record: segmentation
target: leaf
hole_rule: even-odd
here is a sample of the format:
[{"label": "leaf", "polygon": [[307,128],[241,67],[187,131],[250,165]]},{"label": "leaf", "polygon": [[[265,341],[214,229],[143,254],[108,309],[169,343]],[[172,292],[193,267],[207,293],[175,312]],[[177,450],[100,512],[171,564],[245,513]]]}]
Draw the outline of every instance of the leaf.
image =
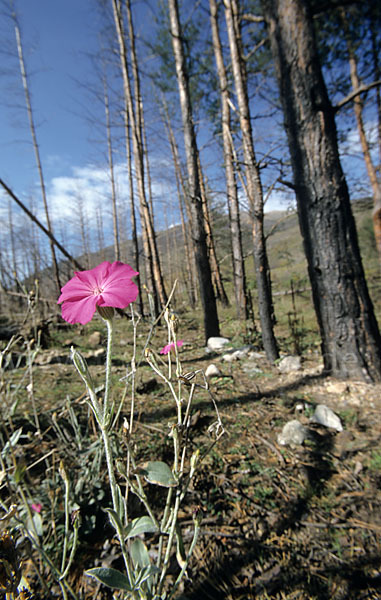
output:
[{"label": "leaf", "polygon": [[186,564],[186,554],[184,546],[183,539],[180,526],[177,522],[176,524],[176,528],[175,528],[177,544],[176,554],[176,558],[180,568],[183,568]]},{"label": "leaf", "polygon": [[165,487],[175,487],[178,483],[173,474],[171,469],[166,463],[159,461],[151,461],[146,463],[140,467],[139,471],[145,478],[148,482],[154,484],[159,485]]},{"label": "leaf", "polygon": [[118,500],[118,514],[120,521],[124,521],[125,511],[125,500],[124,500],[122,492],[119,485],[116,485],[116,488]]},{"label": "leaf", "polygon": [[106,508],[105,510],[108,514],[111,522],[116,531],[119,532],[123,531],[123,526],[121,522],[118,514],[114,510],[110,508]]},{"label": "leaf", "polygon": [[2,458],[4,458],[9,450],[9,448],[11,448],[15,447],[22,433],[22,427],[21,427],[13,433],[9,440],[6,443],[1,453]]},{"label": "leaf", "polygon": [[125,529],[125,534],[127,538],[129,538],[145,533],[152,533],[158,531],[158,528],[153,521],[150,516],[145,516],[138,518],[134,519],[131,523],[129,523]]},{"label": "leaf", "polygon": [[128,579],[126,575],[115,569],[107,567],[97,567],[85,571],[86,575],[96,578],[98,581],[111,588],[116,589],[127,591],[131,592],[132,590]]},{"label": "leaf", "polygon": [[145,567],[137,576],[135,584],[135,589],[140,589],[141,585],[146,581],[147,581],[147,586],[150,590],[152,582],[148,580],[154,575],[160,573],[160,569],[157,567],[153,565],[148,565],[150,566]]},{"label": "leaf", "polygon": [[141,569],[145,567],[150,566],[150,561],[148,551],[143,541],[138,537],[131,545],[130,550],[130,554],[135,567],[135,569],[138,565]]}]

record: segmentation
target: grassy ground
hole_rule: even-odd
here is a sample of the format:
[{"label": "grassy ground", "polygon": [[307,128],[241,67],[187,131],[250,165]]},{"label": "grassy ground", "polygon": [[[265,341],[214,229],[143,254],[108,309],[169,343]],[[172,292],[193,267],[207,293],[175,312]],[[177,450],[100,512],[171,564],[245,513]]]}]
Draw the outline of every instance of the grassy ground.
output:
[{"label": "grassy ground", "polygon": [[[302,369],[285,375],[264,359],[257,336],[235,319],[233,307],[220,307],[221,331],[237,349],[250,341],[256,354],[231,364],[205,352],[199,311],[192,312],[178,297],[175,307],[179,318],[179,337],[186,341],[181,349],[183,372],[203,370],[212,362],[220,368],[220,375],[210,381],[210,392],[198,387],[192,415],[191,450],[208,443],[208,428],[215,417],[213,397],[227,432],[208,455],[190,489],[180,516],[184,538],[187,543],[195,508],[203,514],[200,537],[182,593],[188,600],[267,600],[375,600],[381,597],[381,496],[380,492],[381,386],[361,383],[336,381],[322,376],[317,332],[309,291],[297,291],[308,287],[304,260],[294,217],[269,242],[277,320],[276,332],[283,354],[299,352],[302,356]],[[17,524],[17,515],[25,517],[20,488],[28,505],[41,505],[41,512],[31,514],[49,556],[57,565],[61,559],[64,522],[64,487],[59,465],[63,461],[71,483],[71,510],[78,508],[81,514],[80,543],[68,580],[79,598],[103,600],[113,596],[82,572],[98,564],[119,567],[118,547],[102,507],[110,505],[106,471],[98,432],[85,401],[84,388],[69,359],[70,345],[91,356],[91,372],[98,386],[103,384],[102,357],[96,356],[105,339],[94,345],[92,334],[97,331],[105,338],[102,321],[94,319],[87,327],[68,326],[58,323],[50,325],[48,347],[33,355],[35,346],[30,339],[21,339],[13,348],[12,363],[5,365],[11,353],[4,351],[0,385],[2,409],[0,483],[1,516],[15,503],[19,512],[8,521],[0,521],[1,528],[14,529],[23,573],[36,599],[63,597],[45,565],[23,538]],[[170,460],[171,442],[168,434],[175,417],[174,405],[165,387],[143,360],[138,371],[135,407],[135,450],[138,460]],[[118,319],[113,365],[114,397],[117,404],[123,399],[132,350],[132,326],[128,319]],[[362,248],[368,279],[379,317],[381,313],[377,260],[372,249],[367,213],[359,211]],[[284,424],[295,417],[310,429],[310,438],[302,445],[291,447],[280,446],[277,438]],[[340,417],[344,427],[341,433],[311,424],[310,417],[318,403],[329,405]],[[128,392],[115,430],[114,452],[123,461],[126,450],[123,434],[123,418],[129,418],[130,408]],[[156,352],[166,343],[165,327],[158,327],[150,345]],[[149,325],[143,321],[138,328],[138,358],[142,352]],[[163,508],[161,494],[148,490],[159,513]],[[21,432],[12,452],[5,445],[17,432]],[[4,578],[4,547],[0,559],[0,585]],[[138,515],[141,507],[131,498],[131,514]],[[155,538],[145,540],[154,548]],[[295,294],[282,294],[293,287]],[[227,288],[231,284],[225,272]]]},{"label": "grassy ground", "polygon": [[[260,356],[253,361],[261,372],[251,373],[246,368],[249,361],[223,363],[220,357],[208,355],[200,341],[197,314],[184,313],[180,318],[180,335],[186,341],[181,351],[184,371],[204,369],[213,361],[222,373],[210,383],[227,433],[205,461],[189,493],[181,517],[185,538],[195,506],[201,507],[204,518],[199,542],[183,592],[191,600],[209,598],[260,599],[377,599],[381,593],[380,567],[381,499],[380,494],[381,438],[380,387],[356,382],[339,382],[321,377],[319,359],[311,339],[304,353],[302,370],[284,375]],[[58,560],[62,548],[63,488],[58,465],[63,460],[70,475],[75,505],[81,509],[80,544],[70,578],[73,587],[81,598],[106,598],[104,589],[97,589],[82,572],[102,559],[118,565],[118,555],[104,512],[99,508],[110,502],[99,436],[83,399],[83,387],[71,365],[60,362],[33,367],[33,398],[28,387],[30,381],[25,366],[5,373],[9,392],[1,431],[3,440],[22,427],[23,432],[15,450],[16,470],[26,469],[25,485],[30,502],[42,504],[41,518],[47,522],[45,548]],[[148,366],[143,364],[138,378],[135,411],[137,455],[141,461],[153,458],[167,460],[170,454],[169,425],[174,419],[174,408],[165,387],[153,375]],[[125,375],[131,353],[131,328],[128,322],[119,319],[115,351],[116,362],[113,372],[116,385],[115,399],[122,397],[124,385],[120,380]],[[204,443],[213,417],[213,406],[209,394],[200,388],[196,397],[191,445],[195,448]],[[101,322],[94,320],[88,328],[70,327],[53,332],[54,346],[67,347],[73,343],[84,352],[90,352],[89,339],[94,329],[103,332]],[[279,446],[277,437],[285,423],[296,416],[311,429],[313,438],[303,445],[292,448]],[[341,417],[345,430],[340,433],[310,425],[309,417],[317,403],[327,404]],[[60,592],[45,575],[51,594],[44,596],[33,565],[25,549],[21,548],[25,575],[38,598],[60,597]],[[236,348],[244,343],[238,324],[230,317],[223,321],[223,326]],[[1,499],[6,506],[18,499],[4,478],[1,489]],[[163,344],[164,330],[159,329],[151,345],[158,350]],[[119,438],[123,418],[130,415],[127,401],[122,410],[116,442]],[[102,365],[90,367],[96,380],[101,384]],[[41,351],[38,361],[52,350]],[[120,441],[120,458],[126,450]],[[145,339],[143,323],[141,342]]]}]

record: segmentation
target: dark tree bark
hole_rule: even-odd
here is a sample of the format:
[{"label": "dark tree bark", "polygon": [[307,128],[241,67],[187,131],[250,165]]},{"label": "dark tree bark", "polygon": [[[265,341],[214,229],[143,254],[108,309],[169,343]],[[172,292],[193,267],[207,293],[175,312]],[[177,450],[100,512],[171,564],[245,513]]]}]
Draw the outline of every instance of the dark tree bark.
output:
[{"label": "dark tree bark", "polygon": [[263,13],[266,20],[279,83],[292,164],[300,225],[307,259],[314,303],[320,330],[325,371],[339,378],[360,378],[377,381],[381,379],[381,339],[371,300],[368,292],[359,249],[356,228],[351,208],[348,190],[339,157],[334,112],[329,100],[317,54],[309,3],[305,0],[262,0]]},{"label": "dark tree bark", "polygon": [[213,289],[204,222],[198,164],[197,163],[198,151],[193,121],[193,117],[190,97],[188,76],[181,34],[177,0],[168,0],[171,33],[176,69],[182,115],[183,130],[188,178],[188,193],[192,216],[192,235],[194,243],[195,255],[204,320],[204,330],[206,340],[211,337],[220,335],[215,294]]},{"label": "dark tree bark", "polygon": [[201,199],[204,218],[204,223],[209,260],[212,274],[212,282],[213,282],[216,294],[216,298],[225,306],[229,306],[229,301],[223,284],[221,272],[216,253],[214,238],[212,230],[209,206],[202,168],[199,155],[198,154],[197,161],[199,173]]}]

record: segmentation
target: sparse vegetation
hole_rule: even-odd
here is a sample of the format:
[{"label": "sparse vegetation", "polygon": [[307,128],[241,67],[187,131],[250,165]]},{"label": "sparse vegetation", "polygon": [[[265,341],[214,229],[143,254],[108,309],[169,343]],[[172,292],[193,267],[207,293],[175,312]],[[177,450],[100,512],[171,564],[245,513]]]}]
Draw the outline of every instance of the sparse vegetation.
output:
[{"label": "sparse vegetation", "polygon": [[[380,386],[354,382],[342,382],[321,377],[317,333],[314,327],[300,335],[303,370],[283,375],[263,357],[258,339],[253,347],[260,372],[252,374],[244,369],[245,361],[222,363],[220,357],[207,355],[200,341],[199,312],[185,309],[179,295],[175,303],[185,343],[181,353],[185,372],[205,368],[211,361],[220,365],[221,375],[209,382],[228,435],[212,451],[195,478],[180,516],[186,544],[194,507],[201,507],[202,521],[199,540],[182,594],[190,600],[209,598],[247,599],[376,599],[380,591],[380,456],[378,451],[381,417]],[[95,422],[86,403],[83,387],[69,360],[69,349],[72,345],[88,356],[95,387],[102,386],[103,357],[95,358],[99,345],[92,348],[94,331],[104,338],[102,321],[95,319],[87,327],[51,323],[46,347],[21,335],[2,343],[1,396],[3,415],[1,430],[1,496],[2,518],[14,503],[18,512],[1,523],[14,534],[24,578],[37,599],[61,597],[59,571],[67,538],[66,561],[76,534],[79,542],[67,576],[66,597],[108,599],[106,589],[84,575],[85,570],[102,563],[119,568],[119,551],[104,508],[111,505],[102,447]],[[172,409],[165,385],[153,374],[141,353],[150,323],[142,323],[138,339],[138,362],[134,416],[138,436],[137,457],[144,462],[156,457],[167,462],[171,449],[168,425]],[[340,434],[314,425],[314,438],[295,448],[278,446],[277,436],[285,422],[294,418],[297,405],[304,406],[297,416],[308,426],[316,403],[327,403],[341,417],[345,430]],[[112,399],[118,404],[125,392],[125,378],[133,349],[133,329],[130,319],[117,319]],[[198,389],[190,437],[191,450],[205,441],[205,430],[214,418],[207,391]],[[233,315],[233,308],[220,309],[222,329],[236,349],[246,344],[245,331]],[[282,353],[292,351],[285,295],[276,297],[277,326]],[[302,314],[305,322],[314,323],[308,294],[295,291],[291,306],[297,318]],[[112,442],[116,459],[124,461],[123,418],[129,418],[128,405],[124,402]],[[78,525],[66,524],[65,480],[59,467],[62,460],[69,484],[69,514],[78,514]],[[165,328],[159,325],[151,342],[153,348],[161,348]],[[277,281],[277,291],[289,289],[289,273]],[[273,235],[270,256],[277,254],[277,236]],[[32,548],[25,538],[26,528],[36,542]],[[151,498],[159,511],[162,505],[158,493]],[[138,506],[131,500],[131,513],[138,515]],[[369,274],[372,278],[372,259],[367,262]],[[51,566],[44,569],[44,552]],[[148,533],[147,543],[156,544]],[[377,287],[371,291],[377,301]],[[296,281],[302,272],[296,268]]]}]

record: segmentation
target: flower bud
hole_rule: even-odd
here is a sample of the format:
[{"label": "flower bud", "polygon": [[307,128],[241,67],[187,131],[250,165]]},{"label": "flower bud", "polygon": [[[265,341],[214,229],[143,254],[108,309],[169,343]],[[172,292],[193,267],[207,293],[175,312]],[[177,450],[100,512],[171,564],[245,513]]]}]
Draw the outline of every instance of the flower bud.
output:
[{"label": "flower bud", "polygon": [[73,347],[71,347],[71,357],[74,364],[79,374],[84,381],[87,387],[94,391],[94,386],[86,361],[82,355]]},{"label": "flower bud", "polygon": [[96,309],[101,318],[107,321],[108,320],[112,320],[114,316],[115,312],[113,307],[103,306],[97,306]]}]

